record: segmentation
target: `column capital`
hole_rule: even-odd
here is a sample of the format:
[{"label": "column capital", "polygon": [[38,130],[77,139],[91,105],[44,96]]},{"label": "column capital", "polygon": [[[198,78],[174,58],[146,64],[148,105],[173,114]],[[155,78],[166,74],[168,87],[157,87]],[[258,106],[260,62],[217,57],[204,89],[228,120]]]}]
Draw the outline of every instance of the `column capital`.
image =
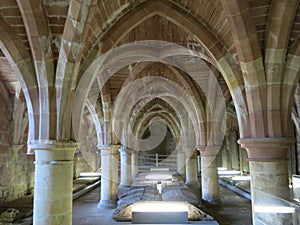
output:
[{"label": "column capital", "polygon": [[288,149],[292,147],[295,143],[295,139],[294,138],[286,137],[275,137],[273,138],[247,138],[239,139],[238,142],[241,146],[241,147],[246,149],[248,154],[248,157],[249,161],[278,161],[287,160],[287,153]]},{"label": "column capital", "polygon": [[197,148],[196,149],[200,152],[201,157],[214,157],[218,155],[216,154],[218,154],[221,147],[222,146],[216,145],[199,145],[195,147]]},{"label": "column capital", "polygon": [[185,154],[186,158],[197,158],[197,152],[195,146],[182,146],[182,150]]},{"label": "column capital", "polygon": [[39,141],[30,141],[28,144],[31,149],[35,151],[35,175],[34,196],[38,196],[34,198],[33,211],[33,224],[42,224],[46,225],[55,224],[72,224],[72,197],[73,175],[73,167],[74,153],[79,144],[71,141],[60,141],[46,140]]},{"label": "column capital", "polygon": [[131,155],[132,154],[138,154],[139,153],[139,149],[131,149],[132,151]]},{"label": "column capital", "polygon": [[183,146],[181,145],[177,146],[176,146],[175,150],[178,152],[184,152]]},{"label": "column capital", "polygon": [[122,147],[117,150],[122,154],[129,154],[127,155],[134,153],[134,150],[130,149],[131,148]]},{"label": "column capital", "polygon": [[24,144],[13,144],[9,147],[11,148],[13,152],[17,152],[23,148],[24,146]]},{"label": "column capital", "polygon": [[28,147],[30,148],[30,152],[34,151],[35,155],[37,161],[56,161],[73,160],[75,150],[78,148],[79,143],[72,141],[67,141],[45,140],[30,140],[28,143]]},{"label": "column capital", "polygon": [[66,141],[48,140],[29,140],[28,143],[28,147],[32,150],[42,150],[61,149],[74,149],[78,148],[79,143],[74,141]]},{"label": "column capital", "polygon": [[97,146],[100,151],[101,149],[101,155],[111,155],[116,154],[118,153],[118,149],[122,146],[120,145],[99,145]]}]

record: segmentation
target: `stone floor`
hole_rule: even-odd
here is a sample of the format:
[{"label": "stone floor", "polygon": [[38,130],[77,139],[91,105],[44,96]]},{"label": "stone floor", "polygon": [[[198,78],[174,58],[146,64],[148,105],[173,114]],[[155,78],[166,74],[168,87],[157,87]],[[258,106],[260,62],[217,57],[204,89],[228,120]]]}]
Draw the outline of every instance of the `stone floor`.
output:
[{"label": "stone floor", "polygon": [[99,209],[98,210],[97,205],[99,201],[100,192],[100,188],[97,188],[83,196],[75,200],[73,204],[73,225],[100,225],[120,224],[112,220],[112,215],[114,211],[114,209]]},{"label": "stone floor", "polygon": [[[203,202],[203,210],[213,217],[221,225],[251,225],[251,205],[250,201],[242,197],[222,186],[220,186],[221,202],[218,206],[213,206],[204,202]],[[73,207],[73,225],[96,225],[127,224],[131,223],[117,222],[112,219],[112,215],[115,209],[98,209],[97,206],[100,196],[100,187],[98,187],[84,195],[74,200]],[[20,210],[23,214],[27,214],[28,220],[24,221],[21,225],[27,225],[32,224],[32,196],[28,196],[27,198],[19,200],[14,201],[0,206],[0,211],[2,211],[6,208],[16,208]],[[122,190],[119,192],[122,193]]]},{"label": "stone floor", "polygon": [[[251,205],[250,201],[244,198],[239,196],[231,191],[221,186],[220,185],[221,198],[222,202],[219,206],[214,206],[204,203],[204,211],[208,213],[218,221],[220,225],[251,225]],[[113,209],[98,209],[97,205],[99,201],[99,196],[100,190],[97,188],[85,195],[75,200],[73,206],[73,225],[99,225],[122,224],[127,224],[118,222],[111,219],[111,217],[114,211]]]},{"label": "stone floor", "polygon": [[252,225],[252,215],[251,202],[247,199],[238,195],[230,190],[220,185],[221,202],[219,205],[215,206],[210,205],[204,202],[203,203],[204,211],[211,215],[215,220],[219,222],[220,225]]}]

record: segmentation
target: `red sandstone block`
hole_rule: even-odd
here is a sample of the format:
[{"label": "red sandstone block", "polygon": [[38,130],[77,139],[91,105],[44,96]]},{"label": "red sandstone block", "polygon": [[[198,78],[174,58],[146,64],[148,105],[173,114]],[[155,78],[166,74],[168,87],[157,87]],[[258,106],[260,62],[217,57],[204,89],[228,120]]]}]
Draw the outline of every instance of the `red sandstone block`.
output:
[{"label": "red sandstone block", "polygon": [[[20,16],[20,13],[18,8],[10,8],[4,7],[6,8],[0,9],[0,14],[5,17],[6,16]],[[1,4],[2,2],[2,0],[1,0]]]},{"label": "red sandstone block", "polygon": [[52,4],[54,5],[50,5],[46,6],[46,9],[49,15],[55,15],[62,16],[66,16],[68,11],[68,5],[62,6],[64,5],[58,5]]},{"label": "red sandstone block", "polygon": [[[9,150],[9,146],[8,145],[0,144],[0,153],[7,153]],[[0,158],[1,160],[1,156]]]},{"label": "red sandstone block", "polygon": [[9,146],[9,136],[8,132],[0,132],[0,143],[5,145]]},{"label": "red sandstone block", "polygon": [[0,181],[0,185],[2,186],[3,185],[4,186],[10,184],[10,179],[11,181],[10,176],[1,176]]},{"label": "red sandstone block", "polygon": [[[0,128],[0,132],[4,132],[8,133],[9,131],[10,126],[10,122],[5,118],[1,119],[0,120],[0,124],[1,124]],[[0,112],[0,116],[1,118],[1,114]],[[7,120],[4,120],[5,119]]]}]

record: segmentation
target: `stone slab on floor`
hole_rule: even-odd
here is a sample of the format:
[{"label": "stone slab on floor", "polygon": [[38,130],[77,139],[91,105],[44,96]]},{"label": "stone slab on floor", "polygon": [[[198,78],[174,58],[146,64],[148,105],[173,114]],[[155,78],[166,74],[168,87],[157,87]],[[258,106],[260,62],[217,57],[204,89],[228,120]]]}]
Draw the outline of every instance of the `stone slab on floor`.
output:
[{"label": "stone slab on floor", "polygon": [[[220,187],[221,195],[222,199],[222,203],[218,206],[208,206],[206,203],[204,206],[204,212],[209,213],[213,218],[214,216],[215,221],[189,221],[189,224],[197,224],[210,225],[206,222],[210,222],[214,225],[218,224],[221,225],[252,225],[251,216],[252,218],[251,209],[251,204],[248,200],[241,197],[229,190],[221,186]],[[100,191],[99,187],[93,190],[85,195],[75,200],[73,206],[73,221],[72,225],[124,225],[133,224],[130,222],[117,222],[112,219],[112,215],[115,209],[98,209],[97,205],[99,201]]]}]

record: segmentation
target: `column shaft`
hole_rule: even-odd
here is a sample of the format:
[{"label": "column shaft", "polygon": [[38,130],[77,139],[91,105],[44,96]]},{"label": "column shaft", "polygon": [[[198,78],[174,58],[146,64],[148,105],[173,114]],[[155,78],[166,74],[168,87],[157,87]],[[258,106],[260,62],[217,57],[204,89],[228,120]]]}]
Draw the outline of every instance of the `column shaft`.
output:
[{"label": "column shaft", "polygon": [[103,207],[104,208],[114,208],[117,206],[118,192],[118,165],[119,161],[118,156],[118,148],[121,146],[115,145],[110,145],[108,146],[99,146],[99,147],[101,151],[101,188],[100,201],[98,205],[99,208]]},{"label": "column shaft", "polygon": [[197,155],[195,150],[191,150],[193,151],[189,151],[184,155],[188,156],[186,159],[186,184],[190,186],[199,186],[198,178],[197,173]]},{"label": "column shaft", "polygon": [[201,179],[202,195],[202,199],[213,204],[216,204],[220,202],[220,196],[218,179],[219,179],[218,175],[217,164],[217,155],[219,151],[220,146],[203,146],[203,148],[199,149],[201,153]]},{"label": "column shaft", "polygon": [[72,199],[73,177],[73,160],[75,149],[77,148],[77,144],[73,143],[62,143],[54,142],[52,143],[31,143],[30,148],[35,151],[35,177],[34,198],[33,221],[33,225],[39,225],[41,224],[46,225],[61,224],[72,225]]},{"label": "column shaft", "polygon": [[137,177],[139,172],[138,157],[138,151],[136,150],[130,155],[132,156],[131,161],[132,159],[132,178],[133,178]]},{"label": "column shaft", "polygon": [[202,195],[202,199],[211,203],[217,203],[220,201],[219,186],[218,180],[217,165],[217,160],[215,156],[210,156],[212,157],[207,156],[209,157],[201,157],[201,177]]},{"label": "column shaft", "polygon": [[[240,139],[239,142],[246,149],[248,154],[251,177],[251,194],[252,202],[253,224],[258,225],[263,221],[268,224],[276,225],[285,224],[292,224],[293,217],[291,213],[283,213],[269,207],[282,207],[287,205],[284,204],[285,200],[290,200],[290,195],[288,179],[288,166],[287,155],[288,149],[293,145],[293,139],[285,138],[266,138],[264,139]],[[266,213],[265,210],[271,210],[271,213]]]},{"label": "column shaft", "polygon": [[128,149],[122,147],[122,148],[119,149],[121,158],[121,172],[120,187],[127,187],[131,186],[132,182],[132,178],[131,169],[132,165],[131,164],[131,151]]},{"label": "column shaft", "polygon": [[185,155],[184,151],[180,150],[177,150],[177,173],[183,177],[185,180],[186,174],[186,170],[185,159]]}]

